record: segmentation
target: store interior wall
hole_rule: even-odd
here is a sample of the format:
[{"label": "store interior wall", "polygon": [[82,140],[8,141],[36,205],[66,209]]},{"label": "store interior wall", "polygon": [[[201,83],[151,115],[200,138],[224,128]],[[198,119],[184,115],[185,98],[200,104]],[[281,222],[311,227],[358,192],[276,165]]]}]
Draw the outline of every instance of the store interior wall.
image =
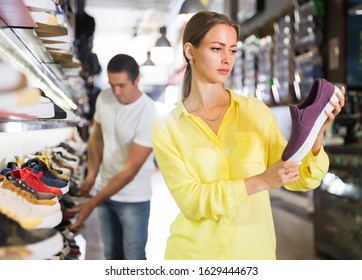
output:
[{"label": "store interior wall", "polygon": [[[241,28],[240,33],[241,37],[245,37],[251,34],[257,30],[262,29],[266,27],[266,23],[270,21],[283,15],[284,11],[290,9],[294,4],[294,0],[264,0],[264,7],[263,11],[261,11],[255,16],[249,20],[241,24]],[[242,9],[242,4],[238,4],[238,9]],[[241,2],[243,1],[238,1]]]}]

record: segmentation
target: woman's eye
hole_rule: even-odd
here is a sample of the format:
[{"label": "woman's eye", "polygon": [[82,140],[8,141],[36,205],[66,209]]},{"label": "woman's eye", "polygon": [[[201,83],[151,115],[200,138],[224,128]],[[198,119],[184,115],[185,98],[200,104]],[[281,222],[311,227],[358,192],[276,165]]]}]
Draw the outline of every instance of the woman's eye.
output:
[{"label": "woman's eye", "polygon": [[216,52],[220,52],[221,50],[221,48],[212,48],[212,50]]}]

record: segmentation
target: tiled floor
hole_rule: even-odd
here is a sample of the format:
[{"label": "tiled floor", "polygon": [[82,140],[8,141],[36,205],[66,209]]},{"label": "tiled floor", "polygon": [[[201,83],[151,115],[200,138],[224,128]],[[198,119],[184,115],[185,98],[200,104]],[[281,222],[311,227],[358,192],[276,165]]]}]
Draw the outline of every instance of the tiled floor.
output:
[{"label": "tiled floor", "polygon": [[[307,212],[308,204],[308,197],[295,194],[282,190],[271,191],[271,198],[277,238],[277,258],[283,260],[312,260],[322,258],[314,253],[313,236],[313,225],[312,220]],[[159,171],[155,171],[153,178],[153,198],[151,202],[151,213],[149,229],[149,238],[146,250],[148,260],[163,260],[163,256],[170,225],[178,212],[178,208],[170,195]],[[87,244],[86,249],[85,259],[103,259],[102,246],[99,234],[97,217],[94,212],[87,222],[83,234]]]}]

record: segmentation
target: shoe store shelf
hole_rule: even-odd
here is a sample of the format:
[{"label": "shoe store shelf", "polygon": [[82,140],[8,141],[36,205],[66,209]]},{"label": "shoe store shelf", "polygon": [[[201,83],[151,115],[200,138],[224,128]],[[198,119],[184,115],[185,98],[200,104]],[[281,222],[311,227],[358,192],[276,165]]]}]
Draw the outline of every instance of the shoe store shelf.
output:
[{"label": "shoe store shelf", "polygon": [[54,63],[48,52],[41,43],[40,39],[36,35],[33,29],[13,28],[0,28],[0,55],[1,59],[6,61],[22,70],[26,73],[29,80],[36,84],[46,92],[47,96],[53,100],[57,104],[63,108],[69,110],[74,110],[78,107],[71,99],[72,94],[69,88],[65,87],[64,79],[58,64]]},{"label": "shoe store shelf", "polygon": [[69,124],[65,122],[57,121],[38,121],[40,120],[32,121],[22,121],[10,120],[12,121],[6,120],[0,120],[0,133],[3,132],[11,133],[18,132],[22,132],[38,130],[47,129],[62,128],[69,127]]}]

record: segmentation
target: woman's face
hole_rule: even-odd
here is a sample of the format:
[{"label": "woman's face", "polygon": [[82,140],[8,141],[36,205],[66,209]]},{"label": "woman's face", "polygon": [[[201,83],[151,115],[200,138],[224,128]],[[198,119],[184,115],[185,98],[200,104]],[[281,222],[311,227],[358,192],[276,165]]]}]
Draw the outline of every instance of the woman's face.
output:
[{"label": "woman's face", "polygon": [[194,62],[193,73],[193,77],[197,77],[203,81],[211,83],[224,83],[230,74],[235,61],[237,46],[237,33],[233,27],[225,24],[218,24],[208,31],[208,32],[202,40],[197,48],[193,47],[193,55],[192,55]]}]

